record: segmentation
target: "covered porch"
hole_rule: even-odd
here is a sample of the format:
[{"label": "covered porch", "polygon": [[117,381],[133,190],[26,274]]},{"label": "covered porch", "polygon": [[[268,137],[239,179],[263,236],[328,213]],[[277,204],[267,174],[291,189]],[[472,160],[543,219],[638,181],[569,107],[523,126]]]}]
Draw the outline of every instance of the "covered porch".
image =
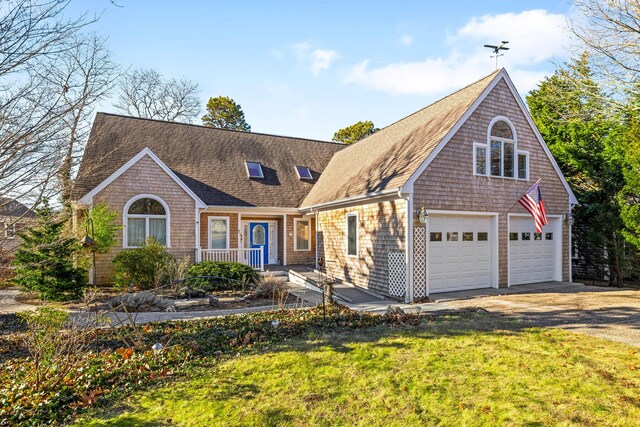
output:
[{"label": "covered porch", "polygon": [[200,211],[197,236],[199,239],[195,262],[208,261],[240,262],[260,271],[269,270],[269,266],[309,264],[315,265],[316,251],[316,232],[315,215],[304,215],[299,213],[297,209],[235,208],[210,207]]}]

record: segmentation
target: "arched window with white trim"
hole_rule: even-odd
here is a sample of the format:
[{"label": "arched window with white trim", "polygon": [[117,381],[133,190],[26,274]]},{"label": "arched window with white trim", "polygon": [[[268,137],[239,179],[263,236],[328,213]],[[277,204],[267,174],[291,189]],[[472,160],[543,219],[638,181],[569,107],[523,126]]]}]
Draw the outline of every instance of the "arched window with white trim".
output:
[{"label": "arched window with white trim", "polygon": [[517,138],[515,129],[511,122],[505,117],[498,116],[493,119],[488,127],[487,138],[487,143],[474,143],[474,174],[487,176],[528,180],[528,153],[517,149]]},{"label": "arched window with white trim", "polygon": [[169,246],[170,237],[169,234],[169,210],[167,205],[161,198],[150,195],[140,195],[131,199],[126,205],[124,211],[124,221],[125,229],[123,247],[140,247],[147,239],[151,238],[161,245]]}]

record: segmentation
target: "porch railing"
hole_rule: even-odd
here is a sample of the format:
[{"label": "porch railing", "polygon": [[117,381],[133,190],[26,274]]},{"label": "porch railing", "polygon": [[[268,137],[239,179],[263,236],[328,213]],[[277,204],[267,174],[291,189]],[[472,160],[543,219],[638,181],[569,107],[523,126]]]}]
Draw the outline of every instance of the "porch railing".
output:
[{"label": "porch railing", "polygon": [[259,271],[264,271],[264,266],[263,247],[258,248],[218,249],[201,249],[199,255],[199,261],[211,261],[234,262],[239,262],[249,266]]}]

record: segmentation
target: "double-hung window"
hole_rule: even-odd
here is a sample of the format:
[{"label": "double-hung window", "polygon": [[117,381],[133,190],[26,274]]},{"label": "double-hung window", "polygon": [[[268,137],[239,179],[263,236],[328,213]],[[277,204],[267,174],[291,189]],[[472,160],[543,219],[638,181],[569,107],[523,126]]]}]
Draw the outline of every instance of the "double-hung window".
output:
[{"label": "double-hung window", "polygon": [[310,251],[310,246],[311,228],[309,219],[297,218],[294,219],[295,249],[297,251]]},{"label": "double-hung window", "polygon": [[209,228],[210,232],[209,249],[228,249],[229,245],[229,217],[209,217]]}]

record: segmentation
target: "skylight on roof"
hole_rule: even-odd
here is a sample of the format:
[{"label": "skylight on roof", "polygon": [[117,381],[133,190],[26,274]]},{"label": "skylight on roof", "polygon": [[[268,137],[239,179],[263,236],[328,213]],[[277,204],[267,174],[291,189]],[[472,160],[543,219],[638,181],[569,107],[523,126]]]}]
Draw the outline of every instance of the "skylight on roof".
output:
[{"label": "skylight on roof", "polygon": [[257,162],[253,162],[247,161],[245,163],[247,171],[248,177],[251,178],[264,178],[264,175],[262,169],[261,164]]},{"label": "skylight on roof", "polygon": [[299,179],[309,180],[313,180],[313,176],[310,171],[309,167],[303,166],[295,166],[295,169]]}]

